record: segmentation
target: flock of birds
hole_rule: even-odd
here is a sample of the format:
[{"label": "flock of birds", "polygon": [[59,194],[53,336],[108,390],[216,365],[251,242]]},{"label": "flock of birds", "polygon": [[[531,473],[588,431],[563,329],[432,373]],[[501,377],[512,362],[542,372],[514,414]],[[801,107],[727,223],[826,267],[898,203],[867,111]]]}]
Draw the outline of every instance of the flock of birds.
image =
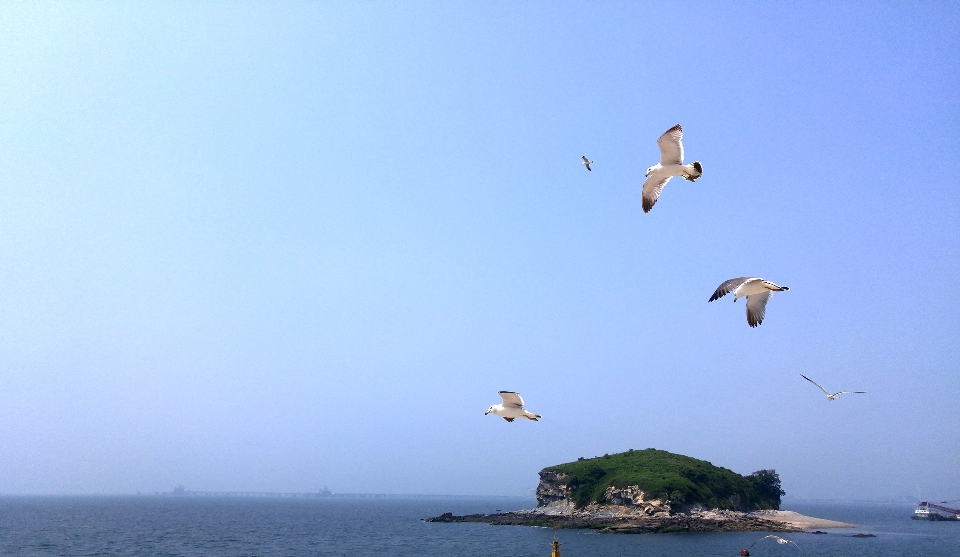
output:
[{"label": "flock of birds", "polygon": [[[681,126],[677,124],[665,132],[657,141],[660,152],[660,162],[646,170],[642,191],[642,208],[645,213],[651,210],[659,198],[666,184],[675,176],[680,176],[689,181],[694,182],[703,175],[703,167],[699,161],[684,165],[684,151],[682,141],[683,134]],[[759,277],[740,277],[723,281],[707,301],[712,302],[732,292],[734,302],[741,298],[746,298],[746,319],[750,327],[758,327],[764,320],[767,302],[774,292],[788,291],[789,287],[779,285]],[[484,415],[492,414],[502,417],[508,422],[512,422],[517,418],[525,418],[536,422],[541,416],[524,410],[524,401],[519,393],[511,391],[498,391],[503,402],[490,406]],[[866,394],[861,391],[842,391],[831,394],[816,382],[801,374],[802,377],[823,391],[829,402],[844,394]],[[581,164],[590,172],[594,162],[583,155]]]},{"label": "flock of birds", "polygon": [[[678,124],[666,131],[657,141],[660,152],[660,162],[646,170],[642,191],[642,208],[645,213],[652,210],[667,183],[676,175],[692,182],[703,176],[703,165],[698,161],[685,165],[681,126]],[[764,320],[767,303],[774,292],[789,291],[788,287],[757,277],[740,277],[723,281],[707,301],[712,302],[732,293],[734,302],[741,298],[746,298],[746,317],[748,325],[753,328],[759,326]],[[484,415],[493,414],[511,422],[518,418],[537,421],[542,417],[525,409],[523,399],[519,393],[511,391],[498,391],[503,402],[490,406]],[[842,391],[831,393],[811,379],[801,374],[802,378],[819,388],[830,402],[844,394],[866,394],[862,391]],[[772,539],[781,545],[792,544],[802,552],[796,542],[774,535],[767,535],[754,542],[751,547],[766,539]],[[594,162],[583,155],[581,164],[591,173]],[[742,549],[741,556],[750,556],[749,549]]]}]

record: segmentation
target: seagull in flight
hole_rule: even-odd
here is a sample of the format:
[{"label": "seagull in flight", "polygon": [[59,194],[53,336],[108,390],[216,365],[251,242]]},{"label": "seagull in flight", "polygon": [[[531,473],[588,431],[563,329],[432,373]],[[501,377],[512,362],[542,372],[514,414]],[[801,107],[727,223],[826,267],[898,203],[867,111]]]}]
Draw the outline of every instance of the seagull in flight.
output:
[{"label": "seagull in flight", "polygon": [[702,176],[702,164],[697,161],[687,165],[683,165],[684,153],[682,143],[682,127],[678,124],[666,131],[657,141],[661,155],[660,162],[646,170],[646,179],[642,188],[642,207],[644,212],[648,212],[652,209],[664,187],[673,176],[681,176],[691,182]]},{"label": "seagull in flight", "polygon": [[769,538],[773,538],[778,544],[783,545],[787,545],[792,543],[802,554],[802,550],[794,541],[785,539],[775,535],[768,535],[761,538],[756,541],[750,546],[751,548],[759,542],[765,539]]},{"label": "seagull in flight", "polygon": [[537,421],[541,416],[524,410],[524,401],[519,393],[508,391],[498,391],[502,399],[502,404],[496,404],[489,407],[485,415],[492,413],[503,418],[508,422],[512,422],[519,417],[526,418],[533,421]]},{"label": "seagull in flight", "polygon": [[587,171],[592,171],[591,167],[590,166],[594,161],[589,160],[586,156],[582,156],[583,163],[582,161],[581,164],[586,166]]},{"label": "seagull in flight", "polygon": [[866,392],[854,391],[844,391],[838,392],[831,394],[825,389],[820,385],[811,379],[801,374],[803,378],[815,385],[823,391],[829,401],[833,401],[838,397],[843,394],[866,394]]},{"label": "seagull in flight", "polygon": [[741,297],[747,297],[746,310],[748,324],[752,327],[758,327],[762,322],[765,315],[765,308],[768,300],[774,291],[788,291],[789,287],[779,285],[761,278],[740,277],[728,280],[722,283],[711,296],[708,302],[714,301],[731,292],[734,292],[734,303]]}]

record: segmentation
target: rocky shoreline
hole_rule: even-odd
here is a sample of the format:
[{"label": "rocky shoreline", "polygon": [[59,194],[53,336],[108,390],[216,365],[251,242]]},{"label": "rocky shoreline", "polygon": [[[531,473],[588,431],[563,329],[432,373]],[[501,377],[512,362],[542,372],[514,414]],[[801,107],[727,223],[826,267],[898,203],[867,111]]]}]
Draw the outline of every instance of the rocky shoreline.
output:
[{"label": "rocky shoreline", "polygon": [[649,497],[636,486],[621,488],[609,487],[601,501],[578,508],[573,502],[563,474],[545,470],[540,472],[541,480],[536,493],[538,505],[535,509],[490,514],[454,515],[448,512],[424,521],[444,523],[479,522],[495,525],[519,525],[555,528],[590,529],[601,532],[620,533],[717,532],[748,531],[801,532],[816,528],[850,528],[856,525],[804,516],[792,511],[768,510],[743,510],[705,509],[701,504],[682,509],[674,508],[668,499]]},{"label": "rocky shoreline", "polygon": [[772,520],[761,516],[733,511],[717,510],[698,513],[661,516],[587,516],[553,515],[532,511],[519,511],[486,515],[480,514],[458,516],[448,513],[426,519],[427,522],[455,523],[460,522],[480,522],[495,525],[518,525],[554,528],[590,529],[606,533],[650,533],[755,531],[800,532],[806,529],[790,523]]}]

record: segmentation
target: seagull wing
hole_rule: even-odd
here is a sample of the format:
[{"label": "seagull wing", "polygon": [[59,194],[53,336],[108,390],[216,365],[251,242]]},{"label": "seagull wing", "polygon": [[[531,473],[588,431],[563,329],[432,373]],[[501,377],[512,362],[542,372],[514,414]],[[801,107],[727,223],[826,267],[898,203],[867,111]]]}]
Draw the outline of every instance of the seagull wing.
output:
[{"label": "seagull wing", "polygon": [[802,550],[797,543],[791,540],[788,540],[788,542],[793,544],[802,554],[803,552]]},{"label": "seagull wing", "polygon": [[827,396],[833,396],[828,392],[820,385],[811,379],[801,374],[801,377],[812,383],[822,390]]},{"label": "seagull wing", "polygon": [[721,284],[715,291],[708,301],[709,302],[714,301],[735,290],[745,283],[752,280],[759,280],[759,279],[747,277],[741,277],[739,278],[729,279]]},{"label": "seagull wing", "polygon": [[757,540],[752,544],[748,547],[752,547],[761,541],[768,538],[778,538],[778,536],[772,535],[767,535]]},{"label": "seagull wing", "polygon": [[834,397],[835,396],[838,396],[844,394],[866,394],[866,392],[852,391],[840,391],[842,392],[835,393]]},{"label": "seagull wing", "polygon": [[498,391],[503,401],[503,405],[506,409],[508,407],[522,409],[524,404],[523,400],[519,393],[507,391]]},{"label": "seagull wing", "polygon": [[642,189],[642,206],[644,213],[648,212],[652,209],[665,185],[670,181],[671,177],[662,177],[654,173],[644,182]]},{"label": "seagull wing", "polygon": [[663,166],[683,163],[684,154],[681,140],[682,138],[682,127],[678,124],[666,131],[657,141],[661,154],[661,159],[660,164]]},{"label": "seagull wing", "polygon": [[756,294],[747,296],[747,304],[746,308],[748,324],[752,327],[758,327],[762,322],[765,315],[765,307],[771,295],[771,291],[766,291]]}]

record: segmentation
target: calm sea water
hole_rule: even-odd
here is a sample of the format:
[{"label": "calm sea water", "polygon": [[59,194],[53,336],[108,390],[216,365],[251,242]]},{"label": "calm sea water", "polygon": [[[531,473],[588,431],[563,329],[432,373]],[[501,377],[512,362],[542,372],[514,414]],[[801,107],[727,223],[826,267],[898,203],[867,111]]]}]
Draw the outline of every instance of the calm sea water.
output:
[{"label": "calm sea water", "polygon": [[[285,499],[164,497],[0,497],[0,556],[288,556],[473,556],[548,557],[553,530],[532,527],[424,523],[421,519],[450,511],[459,514],[532,507],[535,502],[519,500]],[[960,556],[960,523],[910,521],[913,507],[900,505],[791,504],[784,507],[814,516],[859,524],[854,530],[830,530],[828,535],[794,534],[785,536],[798,542],[806,556]],[[733,556],[763,534],[746,533],[611,535],[568,530],[558,532],[563,557],[664,556]],[[750,551],[755,557],[801,555],[793,546],[780,546],[766,539]],[[873,538],[850,538],[851,533],[875,533]]]}]

